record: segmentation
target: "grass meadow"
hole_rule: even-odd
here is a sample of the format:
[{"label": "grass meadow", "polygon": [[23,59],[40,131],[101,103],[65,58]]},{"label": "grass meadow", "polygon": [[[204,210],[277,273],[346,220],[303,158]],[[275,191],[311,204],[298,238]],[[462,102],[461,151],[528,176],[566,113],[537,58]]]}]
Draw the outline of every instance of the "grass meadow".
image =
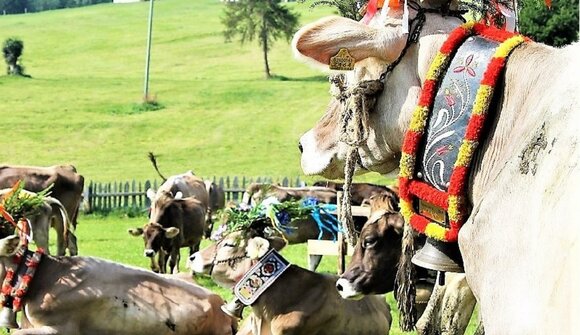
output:
[{"label": "grass meadow", "polygon": [[[282,39],[275,42],[268,58],[275,79],[265,80],[261,49],[256,41],[242,45],[236,41],[225,44],[220,21],[224,4],[216,0],[163,0],[155,3],[151,57],[149,92],[166,108],[155,111],[141,111],[135,106],[142,102],[149,3],[103,4],[87,7],[16,15],[0,16],[0,42],[12,36],[24,41],[22,63],[32,78],[16,78],[0,75],[0,148],[0,163],[29,165],[74,164],[87,180],[104,182],[135,179],[142,180],[157,177],[146,157],[151,150],[159,155],[160,168],[167,176],[191,169],[201,176],[243,175],[248,176],[296,177],[301,175],[297,139],[321,117],[330,98],[327,78],[323,73],[295,60],[288,42]],[[300,23],[304,24],[333,13],[329,7],[310,8],[309,3],[288,3],[293,11],[300,14]],[[381,180],[379,176],[365,177]]]}]

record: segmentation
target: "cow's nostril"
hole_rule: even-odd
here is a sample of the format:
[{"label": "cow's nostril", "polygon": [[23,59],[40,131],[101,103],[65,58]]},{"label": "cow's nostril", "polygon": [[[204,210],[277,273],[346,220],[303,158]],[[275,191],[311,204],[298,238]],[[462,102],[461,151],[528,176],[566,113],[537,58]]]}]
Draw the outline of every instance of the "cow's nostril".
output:
[{"label": "cow's nostril", "polygon": [[303,147],[301,143],[299,141],[298,146],[298,148],[301,154],[302,152],[303,154]]},{"label": "cow's nostril", "polygon": [[197,255],[193,254],[189,256],[189,261],[192,261],[190,262],[194,261],[194,260],[196,256]]},{"label": "cow's nostril", "polygon": [[343,287],[342,285],[337,283],[336,286],[336,287],[339,292],[343,291]]}]

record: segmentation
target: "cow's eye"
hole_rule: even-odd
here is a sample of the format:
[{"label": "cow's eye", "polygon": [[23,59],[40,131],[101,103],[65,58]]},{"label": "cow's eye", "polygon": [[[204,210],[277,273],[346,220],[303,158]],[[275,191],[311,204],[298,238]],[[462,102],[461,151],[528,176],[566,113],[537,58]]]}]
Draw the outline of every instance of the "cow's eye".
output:
[{"label": "cow's eye", "polygon": [[377,237],[373,236],[367,236],[369,237],[365,237],[362,244],[363,248],[367,249],[375,246],[378,240]]},{"label": "cow's eye", "polygon": [[237,246],[233,243],[226,243],[228,242],[224,243],[223,247],[228,247],[233,248]]}]

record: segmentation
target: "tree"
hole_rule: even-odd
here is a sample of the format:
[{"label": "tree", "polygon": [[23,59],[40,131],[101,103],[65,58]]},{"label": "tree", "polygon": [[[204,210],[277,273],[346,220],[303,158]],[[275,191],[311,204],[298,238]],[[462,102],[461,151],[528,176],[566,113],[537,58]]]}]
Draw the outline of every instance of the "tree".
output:
[{"label": "tree", "polygon": [[525,35],[530,37],[536,41],[548,44],[554,46],[562,46],[578,40],[579,12],[578,0],[553,0],[550,9],[545,5],[544,1],[536,0],[522,0],[519,15],[519,24],[520,32]]},{"label": "tree", "polygon": [[14,38],[8,38],[4,43],[2,51],[3,51],[4,58],[8,66],[7,71],[7,75],[16,75],[25,76],[24,72],[24,68],[18,63],[19,58],[22,54],[23,48],[23,43],[21,40]]},{"label": "tree", "polygon": [[359,21],[363,16],[361,12],[361,8],[362,10],[368,1],[362,0],[316,0],[309,6],[312,8],[323,5],[333,7],[337,9],[339,15],[354,20]]},{"label": "tree", "polygon": [[242,44],[248,41],[252,41],[257,38],[262,48],[266,79],[271,77],[268,59],[268,53],[274,41],[283,36],[288,42],[292,37],[293,33],[297,30],[298,20],[298,14],[293,13],[287,8],[281,5],[279,0],[236,0],[238,1],[226,3],[225,16],[221,19],[225,27],[224,36],[227,42],[231,41],[235,36],[239,36],[240,41]]}]

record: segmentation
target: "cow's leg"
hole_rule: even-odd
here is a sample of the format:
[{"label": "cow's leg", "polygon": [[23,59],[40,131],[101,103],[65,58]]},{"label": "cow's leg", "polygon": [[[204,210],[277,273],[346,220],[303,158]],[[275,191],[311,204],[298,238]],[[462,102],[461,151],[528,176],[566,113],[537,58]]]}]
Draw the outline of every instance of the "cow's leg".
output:
[{"label": "cow's leg", "polygon": [[169,257],[169,254],[166,253],[161,250],[158,253],[159,272],[160,273],[166,273],[167,262]]},{"label": "cow's leg", "polygon": [[208,239],[212,236],[211,235],[213,229],[214,223],[212,216],[213,215],[211,209],[208,209],[206,216],[206,220],[205,231],[204,235],[206,239]]},{"label": "cow's leg", "polygon": [[424,312],[419,318],[416,324],[417,333],[420,335],[435,335],[439,334],[441,317],[440,313],[442,304],[446,289],[446,285],[435,284],[434,288]]},{"label": "cow's leg", "polygon": [[441,334],[444,335],[464,334],[474,310],[476,299],[468,285],[464,274],[448,274],[448,279],[447,288],[444,295],[441,316]]},{"label": "cow's leg", "polygon": [[322,255],[309,255],[308,264],[308,269],[311,271],[315,271],[319,265],[321,261],[322,257]]},{"label": "cow's leg", "polygon": [[155,255],[151,257],[149,257],[150,259],[150,266],[152,271],[156,273],[160,273],[161,272],[159,262],[160,261],[162,256],[158,254],[156,259]]},{"label": "cow's leg", "polygon": [[180,252],[179,250],[181,249],[177,248],[177,251],[172,251],[170,254],[169,261],[169,265],[170,273],[179,273]]}]

